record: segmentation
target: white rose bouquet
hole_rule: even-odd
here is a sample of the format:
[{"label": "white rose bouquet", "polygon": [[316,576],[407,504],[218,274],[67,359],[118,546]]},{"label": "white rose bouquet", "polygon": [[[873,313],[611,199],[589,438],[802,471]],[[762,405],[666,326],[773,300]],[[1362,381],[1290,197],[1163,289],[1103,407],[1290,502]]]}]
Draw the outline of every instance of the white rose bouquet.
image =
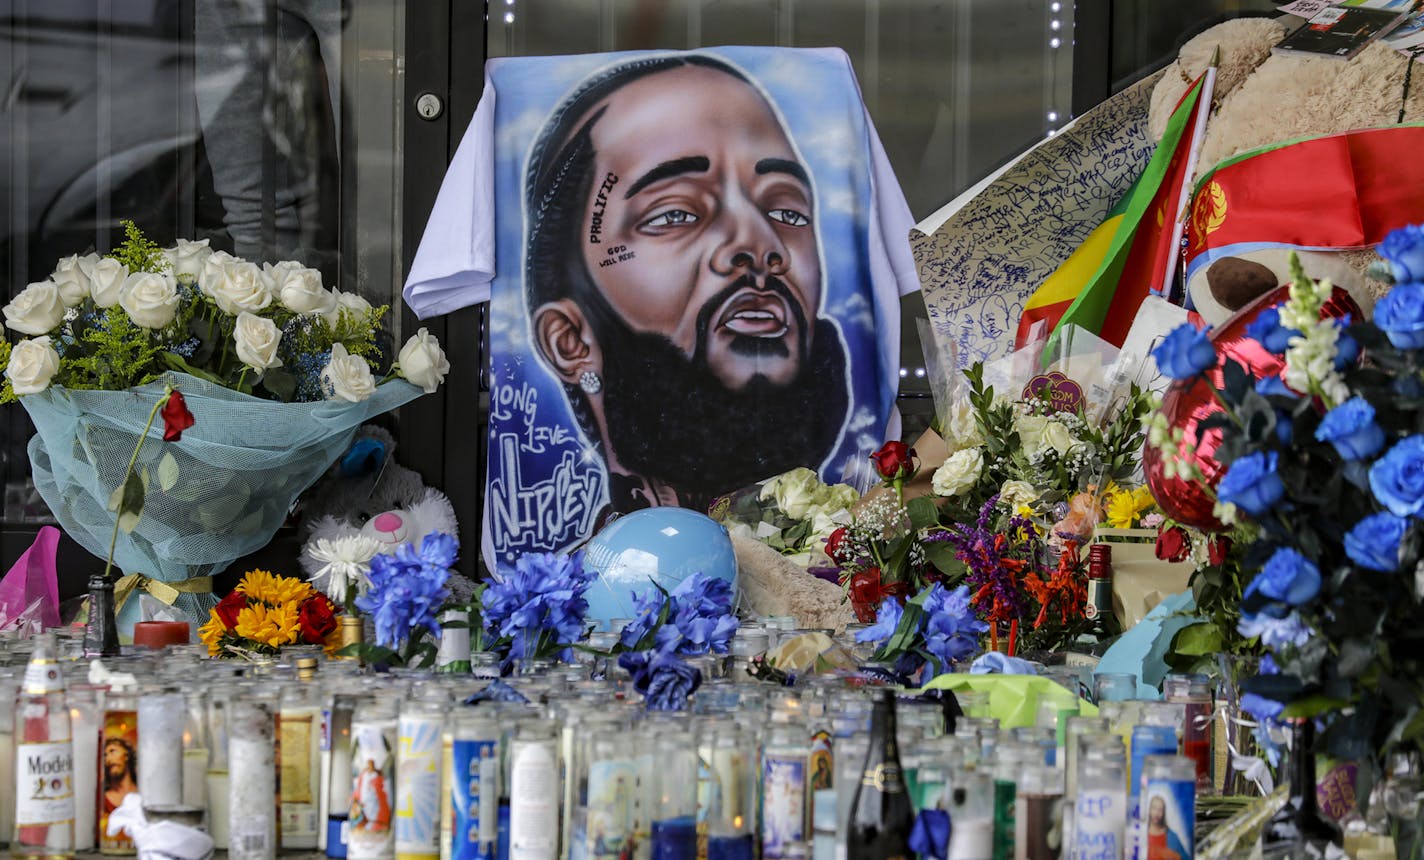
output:
[{"label": "white rose bouquet", "polygon": [[710,512],[713,517],[728,526],[730,531],[753,537],[805,565],[812,565],[832,532],[852,519],[848,511],[860,498],[854,487],[844,484],[827,485],[810,468],[799,467],[787,472],[715,500]]},{"label": "white rose bouquet", "polygon": [[[49,279],[28,286],[0,311],[17,340],[0,340],[0,402],[21,402],[37,425],[29,450],[36,487],[67,533],[97,557],[107,557],[116,519],[121,527],[112,557],[130,578],[118,591],[140,587],[204,620],[213,600],[203,590],[206,578],[269,542],[296,498],[348,447],[359,423],[437,388],[450,368],[438,343],[423,328],[396,353],[380,325],[388,309],[323,285],[320,273],[292,261],[260,266],[192,241],[161,250],[127,222],[128,239],[107,258],[91,254],[62,259]],[[149,419],[155,403],[170,390],[180,390],[198,425],[173,444],[141,446],[138,440],[154,434]],[[140,516],[115,495],[131,473],[146,490]],[[176,588],[152,587],[151,581],[170,583]]]},{"label": "white rose bouquet", "polygon": [[381,323],[389,308],[374,307],[358,296],[324,286],[319,272],[292,261],[260,265],[209,248],[207,241],[179,241],[175,248],[159,249],[128,222],[128,240],[110,256],[72,256],[61,260],[48,280],[30,284],[2,309],[6,329],[28,337],[13,345],[19,360],[13,369],[6,361],[0,403],[40,392],[52,383],[71,390],[122,390],[152,382],[165,372],[183,373],[255,397],[286,402],[364,401],[387,379],[403,376],[428,394],[437,388],[450,367],[437,341],[422,328],[394,357],[384,342]]}]

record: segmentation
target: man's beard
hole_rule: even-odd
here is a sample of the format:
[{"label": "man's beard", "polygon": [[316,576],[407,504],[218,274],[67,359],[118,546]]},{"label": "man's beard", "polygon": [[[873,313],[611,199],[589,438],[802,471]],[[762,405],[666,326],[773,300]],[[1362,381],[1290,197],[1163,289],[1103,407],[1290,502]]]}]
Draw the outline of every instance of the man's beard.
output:
[{"label": "man's beard", "polygon": [[[673,486],[683,506],[705,506],[712,496],[744,487],[797,466],[821,464],[837,441],[848,405],[845,356],[836,330],[831,321],[816,319],[809,357],[801,346],[807,339],[806,322],[800,318],[798,302],[789,303],[798,316],[802,358],[795,379],[780,386],[757,374],[740,391],[730,391],[706,364],[706,325],[699,325],[698,345],[691,360],[664,335],[633,332],[615,313],[591,314],[603,355],[603,392],[609,447],[626,471]],[[781,340],[743,338],[731,348],[739,354],[786,355],[786,344]],[[615,509],[627,506],[625,500],[614,498]],[[718,297],[707,304],[720,307]]]}]

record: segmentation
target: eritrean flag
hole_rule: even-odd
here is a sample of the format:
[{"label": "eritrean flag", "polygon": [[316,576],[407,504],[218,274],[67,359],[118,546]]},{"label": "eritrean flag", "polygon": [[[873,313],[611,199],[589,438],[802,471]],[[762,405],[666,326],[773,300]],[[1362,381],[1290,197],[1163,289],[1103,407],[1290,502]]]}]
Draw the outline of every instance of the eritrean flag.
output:
[{"label": "eritrean flag", "polygon": [[1392,230],[1424,219],[1424,125],[1415,124],[1347,132],[1268,146],[1228,159],[1203,176],[1193,196],[1186,254],[1186,279],[1189,284],[1217,259],[1265,249],[1342,250],[1375,246]]},{"label": "eritrean flag", "polygon": [[1104,220],[1026,302],[1016,335],[1016,347],[1024,347],[1036,322],[1045,322],[1053,332],[1065,324],[1081,326],[1119,347],[1124,341],[1143,299],[1151,292],[1161,292],[1170,281],[1185,213],[1187,187],[1203,134],[1215,76],[1214,66],[1197,79],[1179,102],[1154,153],[1142,173]]}]

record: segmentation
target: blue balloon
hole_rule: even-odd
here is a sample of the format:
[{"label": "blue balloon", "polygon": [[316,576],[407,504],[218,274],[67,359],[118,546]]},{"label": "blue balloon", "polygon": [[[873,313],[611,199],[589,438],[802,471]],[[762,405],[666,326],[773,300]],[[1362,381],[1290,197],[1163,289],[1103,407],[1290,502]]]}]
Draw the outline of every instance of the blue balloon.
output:
[{"label": "blue balloon", "polygon": [[608,630],[612,619],[634,618],[634,595],[653,589],[654,582],[670,593],[684,580],[700,572],[730,582],[735,592],[737,577],[736,560],[731,540],[725,527],[709,517],[688,509],[673,507],[656,507],[639,510],[619,517],[595,535],[585,546],[584,564],[599,575],[585,594],[589,607],[586,619],[598,622],[598,630]]}]

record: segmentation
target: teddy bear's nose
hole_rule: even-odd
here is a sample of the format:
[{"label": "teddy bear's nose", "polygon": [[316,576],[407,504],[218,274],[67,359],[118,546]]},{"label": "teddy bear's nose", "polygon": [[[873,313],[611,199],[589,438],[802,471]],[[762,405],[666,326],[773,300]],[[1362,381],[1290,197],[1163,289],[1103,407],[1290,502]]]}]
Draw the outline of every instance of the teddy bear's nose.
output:
[{"label": "teddy bear's nose", "polygon": [[390,512],[384,512],[375,517],[373,524],[375,529],[382,532],[396,532],[402,527],[403,521],[398,515]]}]

